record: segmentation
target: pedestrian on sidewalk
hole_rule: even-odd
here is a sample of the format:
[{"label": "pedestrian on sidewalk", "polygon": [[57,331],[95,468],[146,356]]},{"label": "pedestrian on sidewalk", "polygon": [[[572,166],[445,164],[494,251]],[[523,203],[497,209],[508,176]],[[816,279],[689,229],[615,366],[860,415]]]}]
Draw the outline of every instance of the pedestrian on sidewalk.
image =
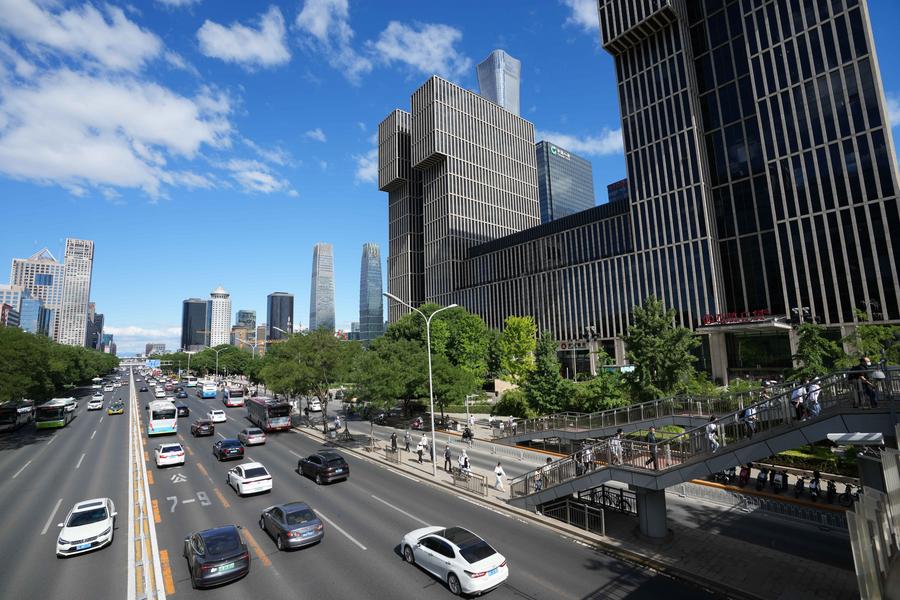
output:
[{"label": "pedestrian on sidewalk", "polygon": [[423,457],[424,447],[422,442],[420,442],[417,446],[418,463],[421,464],[423,463]]},{"label": "pedestrian on sidewalk", "polygon": [[619,428],[616,433],[610,441],[610,447],[612,451],[613,462],[620,465],[623,463],[622,456],[622,445],[623,429]]},{"label": "pedestrian on sidewalk", "polygon": [[444,454],[444,469],[446,472],[450,472],[452,465],[452,455],[450,445],[448,442],[445,447]]},{"label": "pedestrian on sidewalk", "polygon": [[715,453],[719,447],[719,443],[717,439],[717,433],[718,427],[715,421],[715,416],[711,415],[708,423],[706,427],[706,432],[710,447],[712,453]]},{"label": "pedestrian on sidewalk", "polygon": [[334,428],[337,434],[340,430],[342,425],[340,416],[338,414],[334,419]]},{"label": "pedestrian on sidewalk", "polygon": [[495,482],[494,487],[499,491],[504,491],[503,481],[506,475],[502,467],[500,461],[495,468]]},{"label": "pedestrian on sidewalk", "polygon": [[408,452],[410,451],[411,436],[409,431],[408,428],[405,432],[404,436],[405,446],[405,451]]},{"label": "pedestrian on sidewalk", "polygon": [[804,415],[804,407],[803,405],[806,394],[806,388],[804,384],[800,384],[792,390],[791,396],[791,400],[795,413],[795,420],[802,420]]},{"label": "pedestrian on sidewalk", "polygon": [[431,456],[431,454],[429,448],[429,440],[426,434],[423,433],[422,437],[419,443],[422,447],[424,452]]},{"label": "pedestrian on sidewalk", "polygon": [[458,461],[458,465],[461,473],[468,474],[470,470],[469,462],[469,458],[467,455],[466,449],[462,449]]},{"label": "pedestrian on sidewalk", "polygon": [[749,404],[741,411],[740,416],[743,423],[746,435],[748,439],[752,439],[754,433],[756,428],[756,408],[751,404]]},{"label": "pedestrian on sidewalk", "polygon": [[815,418],[821,413],[821,405],[818,399],[821,392],[821,387],[818,378],[813,378],[807,387],[807,392],[806,401],[808,414],[809,418]]},{"label": "pedestrian on sidewalk", "polygon": [[645,467],[651,463],[653,464],[653,469],[658,470],[657,459],[657,440],[655,434],[655,427],[650,425],[646,439],[649,446],[650,457],[645,462]]},{"label": "pedestrian on sidewalk", "polygon": [[589,471],[593,470],[594,464],[593,449],[593,445],[587,445],[584,450],[584,461],[586,469]]},{"label": "pedestrian on sidewalk", "polygon": [[398,445],[396,432],[392,432],[390,437],[391,445],[391,450],[396,453],[398,449]]}]

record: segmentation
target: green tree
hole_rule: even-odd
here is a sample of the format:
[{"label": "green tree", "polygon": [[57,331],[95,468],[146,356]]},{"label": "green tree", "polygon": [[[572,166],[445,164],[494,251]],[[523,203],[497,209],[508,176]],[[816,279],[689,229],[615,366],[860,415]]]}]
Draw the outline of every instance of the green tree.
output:
[{"label": "green tree", "polygon": [[534,367],[534,354],[537,344],[536,338],[537,328],[532,317],[509,316],[505,320],[500,339],[501,366],[504,373],[509,375],[510,379],[513,383],[520,384]]},{"label": "green tree", "polygon": [[823,326],[813,323],[802,323],[796,330],[797,340],[797,352],[791,357],[799,365],[791,371],[792,377],[799,379],[806,379],[827,374],[833,366],[835,361],[840,355],[840,349],[837,343],[826,338]]},{"label": "green tree", "polygon": [[403,413],[408,416],[411,402],[428,395],[427,364],[424,346],[415,341],[383,337],[374,341],[366,352],[359,357],[353,376],[359,398],[372,402],[380,408],[389,409],[400,399],[402,405]]},{"label": "green tree", "polygon": [[502,359],[502,352],[500,340],[502,335],[497,329],[488,329],[486,338],[487,340],[487,369],[486,378],[489,380],[501,378],[503,376]]},{"label": "green tree", "polygon": [[520,389],[510,389],[503,393],[500,399],[494,405],[490,414],[502,416],[511,416],[524,419],[533,418],[535,414],[530,407],[525,392]]},{"label": "green tree", "polygon": [[[601,367],[596,376],[585,381],[576,383],[572,388],[571,393],[566,399],[565,410],[590,413],[620,407],[629,404],[626,384],[620,372],[604,370]],[[609,356],[600,349],[597,358],[597,365],[607,364],[610,360]]]},{"label": "green tree", "polygon": [[565,396],[567,391],[570,391],[560,373],[560,365],[557,354],[557,344],[550,331],[544,331],[537,342],[535,353],[535,367],[529,372],[524,381],[523,388],[531,410],[539,414],[548,414],[560,411],[566,402]]},{"label": "green tree", "polygon": [[840,340],[851,348],[850,352],[839,359],[837,365],[843,368],[849,368],[856,365],[862,357],[867,356],[874,362],[880,362],[883,352],[888,365],[900,365],[900,326],[892,325],[876,325],[867,322],[868,318],[866,312],[856,310],[856,316],[859,323],[850,334]]},{"label": "green tree", "polygon": [[434,397],[435,403],[440,407],[442,420],[444,416],[444,407],[449,404],[464,404],[466,396],[478,389],[480,381],[469,371],[461,367],[452,364],[445,356],[439,355],[433,357],[432,366],[432,373]]},{"label": "green tree", "polygon": [[632,323],[623,339],[626,346],[629,362],[634,365],[634,370],[626,376],[634,400],[641,402],[669,395],[675,391],[677,382],[693,377],[696,358],[691,351],[700,344],[699,339],[688,329],[675,324],[675,310],[666,310],[658,298],[650,295],[641,306],[634,306]]}]

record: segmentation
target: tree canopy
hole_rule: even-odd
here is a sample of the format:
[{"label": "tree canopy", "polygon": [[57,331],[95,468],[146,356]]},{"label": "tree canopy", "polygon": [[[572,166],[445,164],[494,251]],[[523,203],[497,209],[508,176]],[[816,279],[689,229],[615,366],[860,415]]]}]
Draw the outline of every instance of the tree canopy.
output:
[{"label": "tree canopy", "polygon": [[523,382],[528,373],[534,368],[535,361],[534,354],[537,344],[536,336],[537,328],[532,317],[508,316],[504,322],[504,327],[499,339],[501,367],[503,373],[509,376],[512,382],[518,384]]}]

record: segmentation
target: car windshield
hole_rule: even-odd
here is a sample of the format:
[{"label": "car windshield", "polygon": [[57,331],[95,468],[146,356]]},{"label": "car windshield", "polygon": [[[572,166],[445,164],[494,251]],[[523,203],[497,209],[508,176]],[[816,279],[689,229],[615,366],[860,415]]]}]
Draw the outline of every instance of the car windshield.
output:
[{"label": "car windshield", "polygon": [[182,447],[177,445],[172,445],[168,446],[165,446],[161,447],[161,452],[165,453],[172,452],[178,452],[182,451]]},{"label": "car windshield", "polygon": [[213,555],[219,555],[236,551],[240,548],[238,537],[234,532],[227,531],[213,534],[208,534],[204,536],[204,540],[208,554]]},{"label": "car windshield", "polygon": [[105,520],[107,517],[107,511],[105,507],[100,507],[94,509],[77,512],[72,514],[67,524],[67,527],[77,527],[87,525]]},{"label": "car windshield", "polygon": [[301,525],[312,521],[317,518],[310,508],[302,508],[286,513],[285,517],[287,525]]},{"label": "car windshield", "polygon": [[486,541],[479,539],[477,541],[460,548],[460,553],[465,560],[471,564],[478,562],[497,553]]},{"label": "car windshield", "polygon": [[269,475],[265,468],[261,467],[254,467],[245,469],[245,478],[262,477]]}]

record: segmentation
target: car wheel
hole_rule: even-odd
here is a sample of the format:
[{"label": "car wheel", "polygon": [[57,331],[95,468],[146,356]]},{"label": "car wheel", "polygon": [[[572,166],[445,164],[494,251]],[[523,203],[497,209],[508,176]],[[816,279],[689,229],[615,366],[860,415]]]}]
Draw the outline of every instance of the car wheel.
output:
[{"label": "car wheel", "polygon": [[411,547],[407,545],[403,550],[403,556],[405,561],[410,564],[415,564],[415,559],[413,551]]},{"label": "car wheel", "polygon": [[448,586],[452,594],[459,596],[461,593],[461,586],[457,576],[451,572],[448,577]]},{"label": "car wheel", "polygon": [[315,483],[316,481],[317,485],[321,485],[322,483],[322,479],[320,474],[318,472],[315,477]]},{"label": "car wheel", "polygon": [[278,535],[276,541],[277,547],[279,551],[283,551],[284,549],[284,544],[282,536]]}]

